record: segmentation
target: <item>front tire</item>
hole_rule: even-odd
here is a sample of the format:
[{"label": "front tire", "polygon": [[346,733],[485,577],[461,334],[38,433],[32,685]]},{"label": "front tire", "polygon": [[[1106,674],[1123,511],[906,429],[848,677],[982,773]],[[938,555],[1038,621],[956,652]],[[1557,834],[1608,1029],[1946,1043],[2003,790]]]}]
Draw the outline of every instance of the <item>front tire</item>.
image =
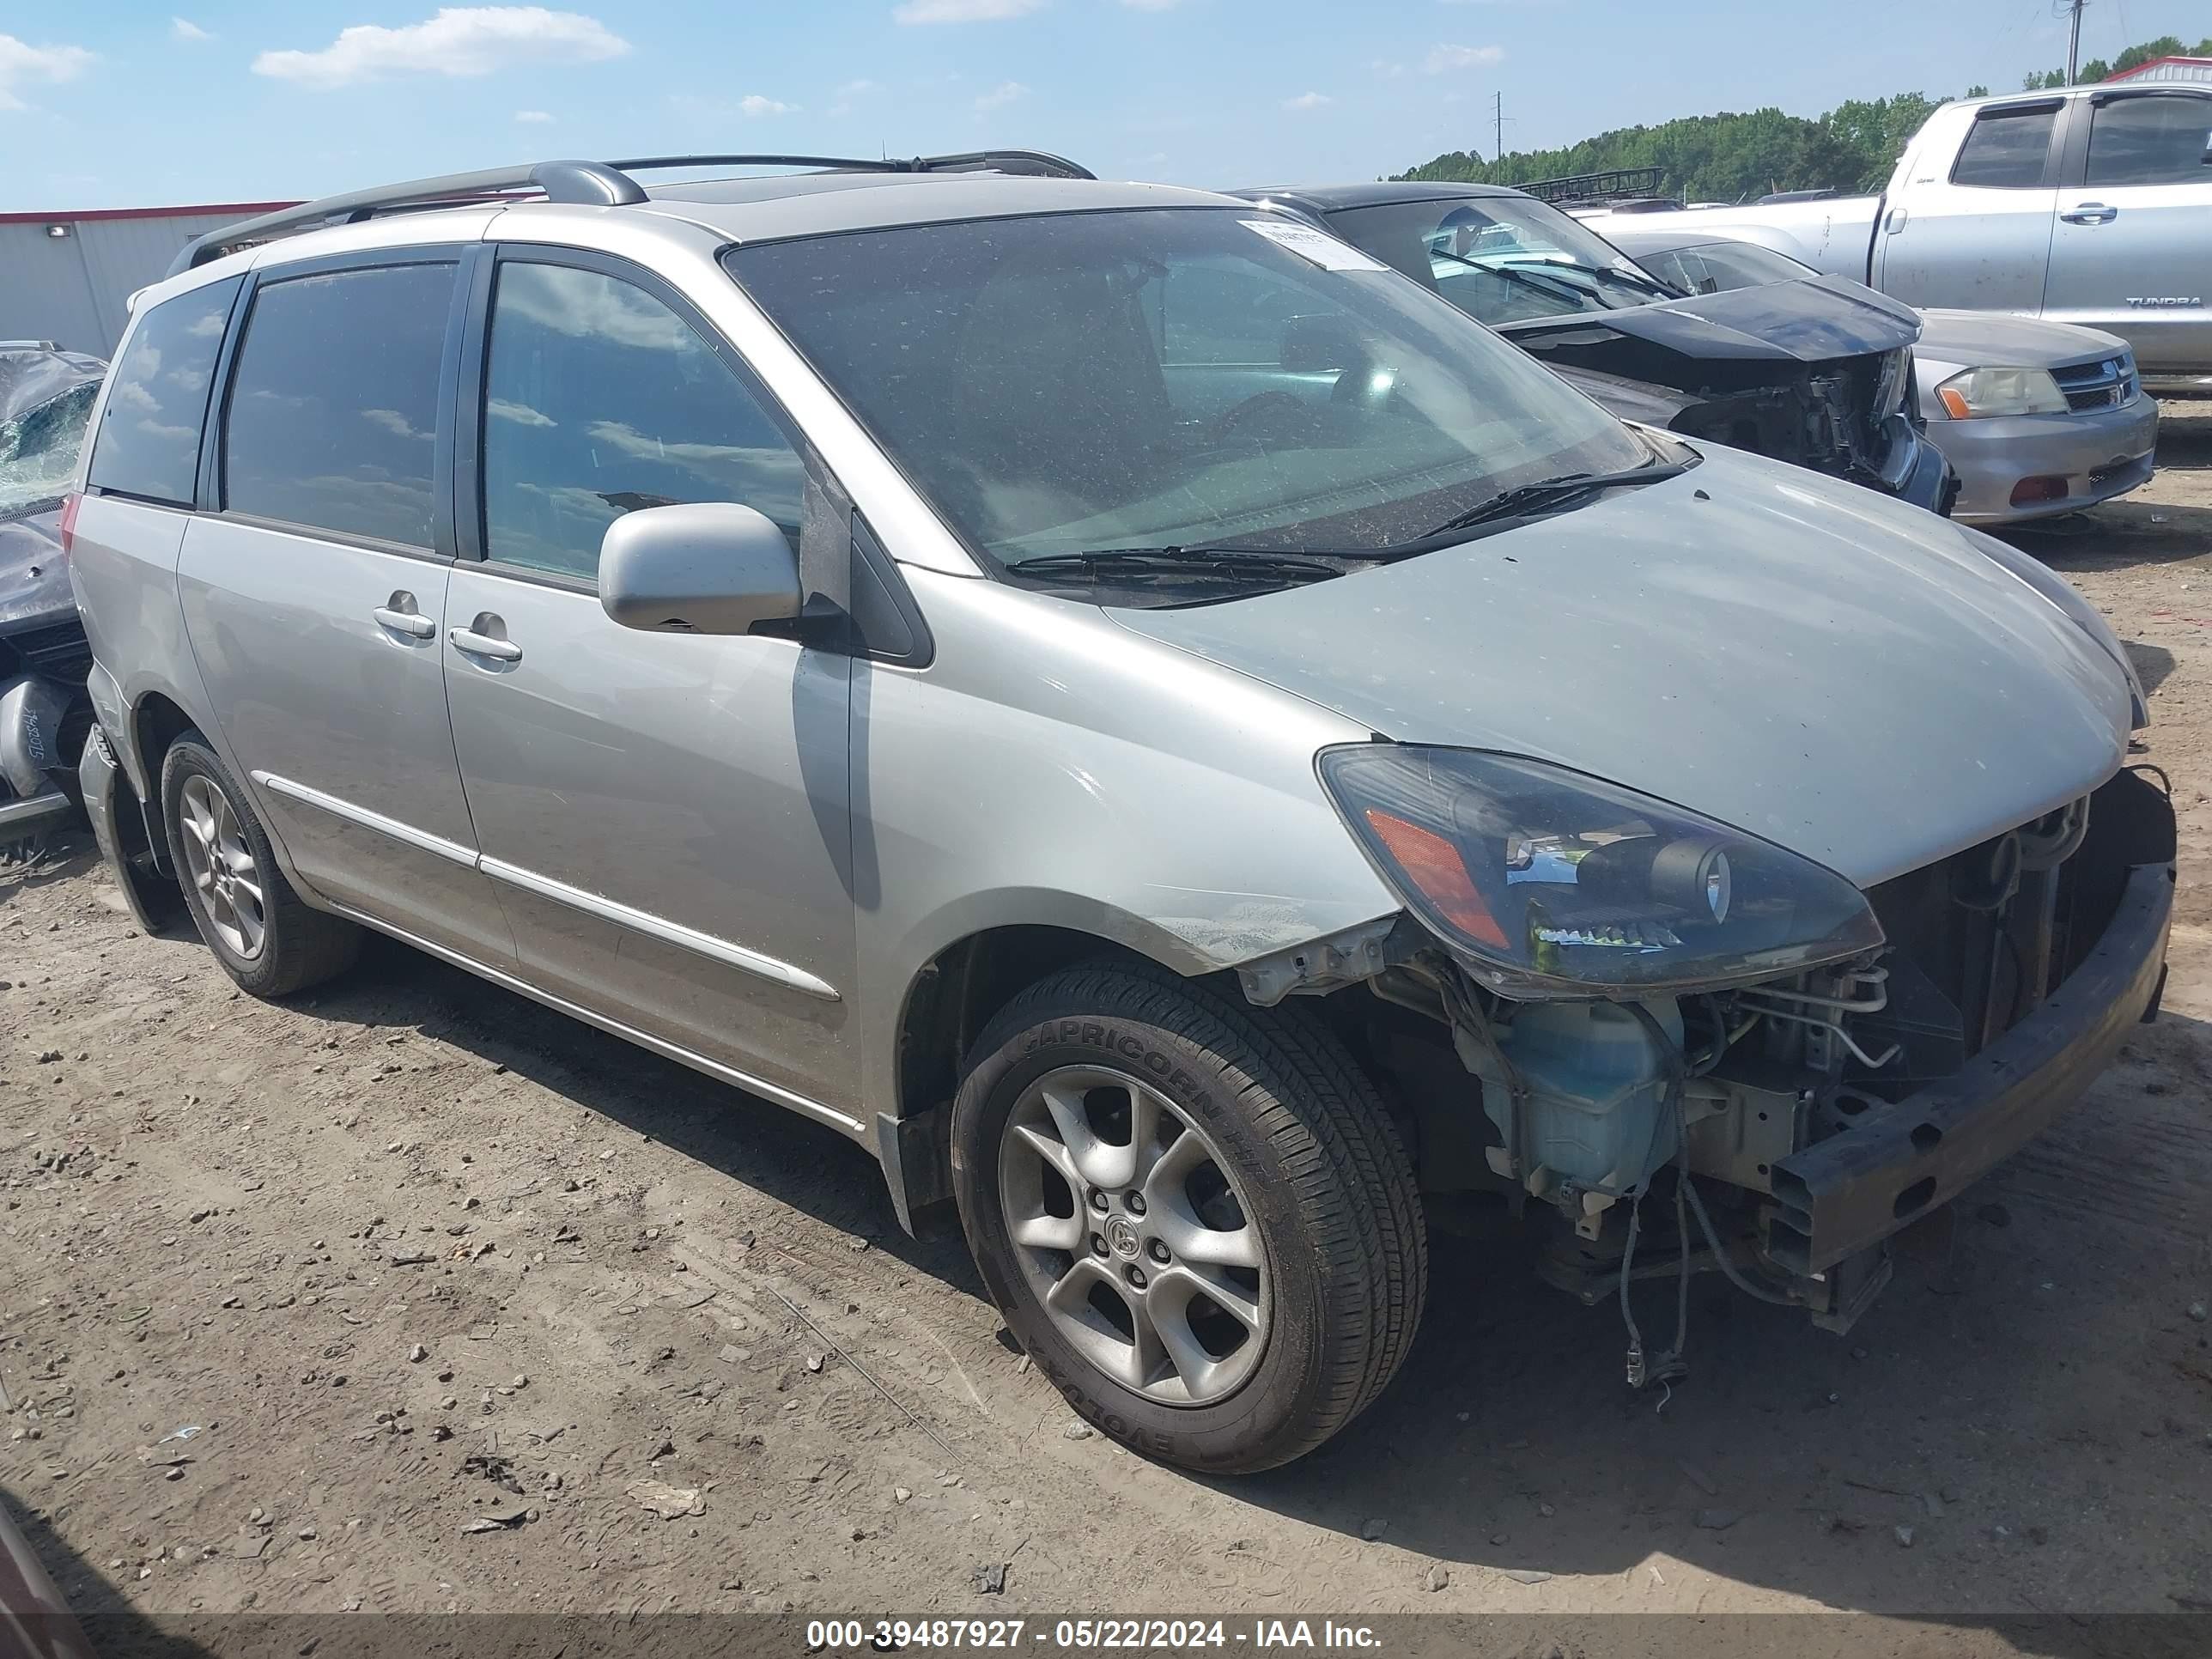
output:
[{"label": "front tire", "polygon": [[305,905],[277,866],[266,833],[228,768],[198,732],[190,730],[178,738],[163,757],[161,792],[167,838],[188,909],[201,936],[223,969],[240,988],[259,998],[278,998],[330,978],[353,964],[362,937],[355,924]]},{"label": "front tire", "polygon": [[977,1040],[953,1110],[954,1192],[981,1275],[1015,1337],[1082,1416],[1135,1449],[1190,1468],[1225,1473],[1289,1462],[1319,1445],[1369,1406],[1402,1362],[1425,1297],[1426,1249],[1413,1173],[1376,1089],[1334,1036],[1304,1010],[1258,1010],[1158,969],[1112,965],[1070,969],[1030,988],[1000,1012]]}]

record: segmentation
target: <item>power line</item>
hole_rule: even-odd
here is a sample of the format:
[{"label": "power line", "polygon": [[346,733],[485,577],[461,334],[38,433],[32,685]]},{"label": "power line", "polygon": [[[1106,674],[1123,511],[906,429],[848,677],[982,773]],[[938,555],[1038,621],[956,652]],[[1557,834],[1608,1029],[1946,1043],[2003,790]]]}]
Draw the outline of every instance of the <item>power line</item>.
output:
[{"label": "power line", "polygon": [[2072,87],[2078,80],[2080,41],[2082,15],[2089,0],[2059,0],[2054,15],[2069,16],[2070,20],[2069,53],[2066,75],[2066,84]]}]

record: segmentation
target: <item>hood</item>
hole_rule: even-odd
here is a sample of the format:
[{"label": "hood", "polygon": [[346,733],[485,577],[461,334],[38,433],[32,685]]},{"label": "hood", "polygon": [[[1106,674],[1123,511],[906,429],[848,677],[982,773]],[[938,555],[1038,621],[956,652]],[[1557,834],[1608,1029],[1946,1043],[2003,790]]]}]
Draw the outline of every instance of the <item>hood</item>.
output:
[{"label": "hood", "polygon": [[1861,489],[1741,453],[1717,450],[1688,474],[1458,547],[1300,588],[1207,607],[1110,611],[1119,623],[1332,709],[1390,739],[1478,748],[1544,759],[1632,787],[1782,844],[1866,887],[1923,866],[2089,793],[2119,766],[2132,711],[2124,675],[2082,629],[1944,520]]},{"label": "hood", "polygon": [[1987,313],[1937,309],[1923,312],[1919,357],[1965,368],[1984,366],[2050,368],[2091,360],[2103,355],[2117,355],[2129,349],[2123,339],[2101,331],[2034,319]]},{"label": "hood", "polygon": [[1546,337],[1600,329],[1626,335],[1694,359],[1727,358],[1811,362],[1887,351],[1913,344],[1920,330],[1918,313],[1855,283],[1822,276],[1618,309],[1498,325],[1498,333],[1539,351]]},{"label": "hood", "polygon": [[75,617],[76,609],[69,574],[58,541],[58,508],[0,522],[0,635]]}]

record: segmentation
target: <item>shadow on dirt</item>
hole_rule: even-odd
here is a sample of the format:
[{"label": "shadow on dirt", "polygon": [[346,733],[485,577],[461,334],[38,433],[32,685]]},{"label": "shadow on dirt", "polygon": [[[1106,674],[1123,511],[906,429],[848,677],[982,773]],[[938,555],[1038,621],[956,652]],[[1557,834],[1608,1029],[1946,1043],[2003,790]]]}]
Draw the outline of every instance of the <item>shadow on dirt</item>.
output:
[{"label": "shadow on dirt", "polygon": [[416,1030],[455,1045],[740,1182],[757,1187],[841,1231],[863,1237],[915,1267],[980,1297],[983,1289],[954,1227],[932,1227],[923,1240],[910,1239],[897,1225],[880,1166],[870,1152],[823,1125],[692,1071],[380,935],[370,935],[355,971],[292,1005],[313,1018]]},{"label": "shadow on dirt", "polygon": [[[82,1626],[82,1637],[97,1659],[210,1659],[207,1649],[162,1627],[141,1612],[106,1574],[65,1544],[49,1522],[48,1511],[35,1507],[16,1493],[0,1487],[0,1509],[12,1521]],[[28,1644],[20,1647],[9,1639],[8,1614],[27,1615],[26,1608],[0,1602],[0,1654],[30,1656],[51,1651],[73,1656],[79,1650],[52,1645],[70,1634],[61,1622],[29,1618],[15,1632]]]}]

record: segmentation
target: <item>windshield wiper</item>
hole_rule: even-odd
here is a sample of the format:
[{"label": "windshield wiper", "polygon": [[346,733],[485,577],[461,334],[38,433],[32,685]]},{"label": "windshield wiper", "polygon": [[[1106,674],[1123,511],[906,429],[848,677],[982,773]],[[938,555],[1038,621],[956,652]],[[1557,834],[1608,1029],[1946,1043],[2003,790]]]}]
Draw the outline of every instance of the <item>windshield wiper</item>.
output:
[{"label": "windshield wiper", "polygon": [[[1346,574],[1340,567],[1323,558],[1270,550],[1221,545],[1194,544],[1097,550],[1031,556],[1011,562],[1006,568],[1025,574],[1045,575],[1065,572],[1125,580],[1170,576],[1208,576],[1302,580],[1322,580]],[[1376,553],[1362,550],[1331,554],[1332,558],[1375,558]]]},{"label": "windshield wiper", "polygon": [[1455,532],[1488,523],[1529,515],[1607,489],[1643,485],[1676,477],[1686,470],[1686,463],[1655,461],[1644,466],[1602,473],[1582,472],[1566,474],[1500,492],[1431,529],[1415,540],[1415,545]]}]

